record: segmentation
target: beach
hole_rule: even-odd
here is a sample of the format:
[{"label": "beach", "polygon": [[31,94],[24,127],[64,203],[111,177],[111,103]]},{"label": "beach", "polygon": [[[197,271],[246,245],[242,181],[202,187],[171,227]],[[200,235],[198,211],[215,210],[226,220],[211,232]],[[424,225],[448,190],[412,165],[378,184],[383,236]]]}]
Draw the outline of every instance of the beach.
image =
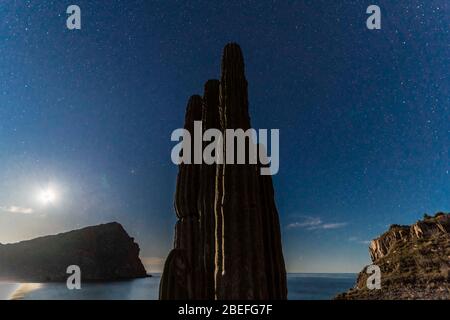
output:
[{"label": "beach", "polygon": [[0,282],[0,300],[9,300],[12,296],[15,291],[19,288],[20,284],[16,283]]}]

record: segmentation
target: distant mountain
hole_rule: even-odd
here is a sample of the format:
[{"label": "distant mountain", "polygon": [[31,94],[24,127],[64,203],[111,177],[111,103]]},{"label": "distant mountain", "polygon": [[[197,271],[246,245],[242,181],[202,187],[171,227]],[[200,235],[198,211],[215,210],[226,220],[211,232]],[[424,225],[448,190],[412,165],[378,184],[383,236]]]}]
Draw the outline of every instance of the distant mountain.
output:
[{"label": "distant mountain", "polygon": [[101,281],[127,279],[146,276],[146,271],[139,257],[139,247],[119,223],[114,222],[72,231],[65,233],[37,238],[32,240],[11,244],[0,245],[0,279],[41,282],[60,281],[65,281],[69,276],[66,272],[68,265],[78,265],[81,270],[82,281]]},{"label": "distant mountain", "polygon": [[450,214],[438,213],[433,217],[425,215],[423,220],[417,222],[411,226],[392,225],[389,230],[379,237],[371,242],[369,249],[373,263],[381,268],[381,289],[368,290],[367,285],[367,280],[370,275],[366,273],[367,267],[359,274],[355,288],[338,296],[337,299],[444,299],[450,299]]}]

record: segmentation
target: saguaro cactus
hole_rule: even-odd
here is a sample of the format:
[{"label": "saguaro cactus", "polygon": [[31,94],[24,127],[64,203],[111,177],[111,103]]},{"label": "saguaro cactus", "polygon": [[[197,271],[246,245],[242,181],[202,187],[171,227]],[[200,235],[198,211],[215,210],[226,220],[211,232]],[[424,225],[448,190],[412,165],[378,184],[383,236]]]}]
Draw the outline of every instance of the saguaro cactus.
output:
[{"label": "saguaro cactus", "polygon": [[[160,299],[176,299],[183,297],[186,299],[194,299],[201,296],[201,292],[203,288],[203,269],[201,261],[203,255],[201,248],[200,217],[197,202],[199,196],[200,178],[200,165],[193,163],[193,150],[191,150],[191,164],[183,163],[179,165],[174,205],[178,219],[175,229],[174,249],[169,256],[166,262],[163,275],[160,286]],[[186,111],[184,128],[193,136],[194,132],[194,121],[201,121],[202,115],[202,97],[195,95],[189,99]],[[183,266],[186,270],[180,271],[176,270],[179,266]]]},{"label": "saguaro cactus", "polygon": [[[222,247],[222,252],[216,255],[216,295],[218,299],[285,299],[287,294],[284,264],[283,260],[279,227],[278,216],[274,203],[274,196],[270,177],[260,177],[259,166],[255,164],[226,164],[219,166],[218,184],[216,198],[216,218],[222,222],[216,233],[217,246]],[[241,129],[245,130],[251,128],[248,106],[247,82],[245,76],[243,56],[240,47],[236,44],[230,44],[225,47],[222,60],[222,74],[220,88],[220,110],[222,130],[231,129]],[[248,149],[253,142],[248,140]],[[227,150],[224,150],[225,158]]]},{"label": "saguaro cactus", "polygon": [[[184,164],[180,165],[175,198],[175,208],[179,219],[176,226],[174,247],[166,262],[160,288],[160,299],[287,299],[286,273],[282,251],[280,229],[271,176],[260,176],[260,164],[245,164],[191,165]],[[203,129],[218,128],[224,133],[226,129],[250,129],[250,124],[247,83],[242,52],[237,44],[231,43],[226,46],[223,53],[221,81],[211,80],[206,83],[203,100],[198,95],[191,98],[186,112],[185,128],[193,133],[193,121],[202,119]],[[248,141],[247,148],[253,147],[252,141]],[[223,160],[227,160],[225,147]]]}]

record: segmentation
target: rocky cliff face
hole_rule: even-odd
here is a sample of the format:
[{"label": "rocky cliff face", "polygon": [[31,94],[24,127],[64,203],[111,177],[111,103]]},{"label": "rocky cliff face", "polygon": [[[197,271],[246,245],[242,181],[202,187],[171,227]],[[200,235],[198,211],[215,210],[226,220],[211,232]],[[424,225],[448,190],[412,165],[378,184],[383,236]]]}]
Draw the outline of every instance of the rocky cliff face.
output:
[{"label": "rocky cliff face", "polygon": [[381,290],[367,290],[367,280],[370,275],[366,274],[367,266],[359,275],[355,288],[337,297],[341,299],[450,299],[450,214],[439,213],[432,217],[428,216],[410,226],[392,225],[388,231],[370,243],[369,252],[373,263],[381,268]]},{"label": "rocky cliff face", "polygon": [[[259,168],[257,164],[248,164],[190,165],[182,164],[179,168],[175,198],[175,208],[179,219],[176,226],[174,248],[167,258],[160,286],[160,299],[287,299],[286,274],[281,243],[280,229],[271,176],[259,176]],[[197,96],[191,97],[186,113],[185,128],[191,131],[194,120],[202,119],[203,130],[214,128],[223,132],[227,129],[247,129],[251,127],[248,104],[247,83],[242,52],[237,44],[232,43],[225,47],[222,58],[222,69],[221,80],[211,80],[206,83],[203,99]]]},{"label": "rocky cliff face", "polygon": [[81,269],[82,281],[100,281],[126,279],[146,276],[146,271],[139,258],[139,247],[119,223],[109,223],[51,236],[47,236],[27,241],[0,246],[0,279],[4,279],[20,281],[46,282],[53,281],[66,281],[68,276],[66,272],[68,265],[78,265]]}]

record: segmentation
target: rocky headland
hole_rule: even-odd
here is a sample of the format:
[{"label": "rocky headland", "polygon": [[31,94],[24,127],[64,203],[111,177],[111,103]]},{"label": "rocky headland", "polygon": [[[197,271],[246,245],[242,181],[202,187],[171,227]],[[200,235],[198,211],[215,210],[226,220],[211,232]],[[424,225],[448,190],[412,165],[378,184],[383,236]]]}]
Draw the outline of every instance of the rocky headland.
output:
[{"label": "rocky headland", "polygon": [[366,273],[367,266],[360,272],[355,287],[347,292],[339,295],[337,299],[352,299],[400,300],[423,299],[450,299],[450,213],[438,213],[434,216],[425,215],[423,219],[410,226],[392,225],[389,230],[371,242],[369,247],[369,251],[373,264],[379,266],[381,271],[381,289],[368,290],[367,285],[367,280],[370,275]]},{"label": "rocky headland", "polygon": [[53,282],[66,281],[69,276],[66,272],[69,265],[80,266],[82,281],[107,281],[146,277],[146,271],[139,257],[139,247],[118,222],[111,223],[94,226],[55,235],[46,236],[13,244],[0,244],[0,279],[8,280],[34,282]]}]

